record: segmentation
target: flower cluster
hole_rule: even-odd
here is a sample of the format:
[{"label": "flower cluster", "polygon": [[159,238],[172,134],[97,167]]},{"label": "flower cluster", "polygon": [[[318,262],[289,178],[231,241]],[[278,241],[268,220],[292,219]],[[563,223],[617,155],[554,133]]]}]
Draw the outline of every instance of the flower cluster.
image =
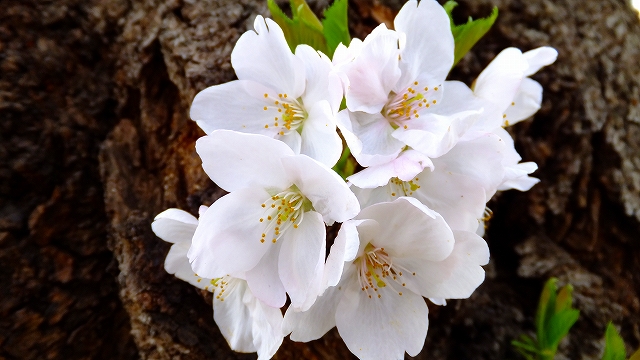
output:
[{"label": "flower cluster", "polygon": [[[194,98],[190,115],[207,134],[196,142],[196,149],[211,180],[229,193],[199,212],[199,220],[182,210],[170,209],[158,215],[151,227],[160,238],[173,243],[165,262],[167,272],[213,294],[214,319],[233,350],[258,353],[260,359],[273,357],[286,335],[295,341],[314,341],[335,326],[350,350],[361,359],[398,359],[421,352],[427,333],[429,312],[424,298],[440,306],[448,299],[467,299],[484,280],[483,266],[489,261],[489,249],[481,237],[489,211],[485,205],[497,191],[510,189],[529,190],[538,180],[529,176],[537,167],[535,163],[521,161],[506,127],[529,117],[541,107],[542,87],[528,76],[556,60],[557,52],[548,46],[524,53],[514,48],[504,49],[479,76],[471,89],[462,82],[445,80],[454,61],[454,43],[448,14],[435,0],[408,1],[396,17],[393,31],[381,24],[362,41],[354,38],[348,46],[339,45],[332,59],[306,45],[299,45],[292,54],[279,25],[258,15],[253,28],[240,37],[230,58],[239,80],[206,88]],[[343,154],[343,138],[361,170],[343,180],[332,168]],[[342,224],[327,254],[326,225]]]}]

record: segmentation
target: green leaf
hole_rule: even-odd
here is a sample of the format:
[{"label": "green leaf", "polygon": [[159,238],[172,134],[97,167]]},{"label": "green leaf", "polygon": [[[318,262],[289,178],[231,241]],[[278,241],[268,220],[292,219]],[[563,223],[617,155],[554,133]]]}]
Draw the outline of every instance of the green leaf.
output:
[{"label": "green leaf", "polygon": [[458,4],[454,1],[448,1],[444,6],[445,10],[449,16],[451,23],[455,46],[454,51],[454,62],[452,67],[456,65],[470,50],[491,28],[498,16],[498,8],[494,7],[490,16],[475,20],[470,17],[466,24],[455,25],[452,16],[452,11]]},{"label": "green leaf", "polygon": [[605,347],[604,354],[602,360],[625,360],[626,356],[625,344],[623,340],[616,329],[610,321],[606,328],[605,337]]},{"label": "green leaf", "polygon": [[551,350],[555,353],[560,342],[568,333],[571,328],[579,318],[579,310],[573,309],[566,310],[563,310],[552,315],[547,324],[546,331],[546,339],[547,343],[545,348]]},{"label": "green leaf", "polygon": [[546,325],[553,314],[555,306],[557,286],[557,278],[550,278],[545,284],[542,291],[539,302],[535,320],[537,340],[541,347],[541,348],[545,348],[548,344],[546,333]]},{"label": "green leaf", "polygon": [[326,42],[328,51],[327,55],[331,58],[335,50],[340,43],[342,43],[346,46],[348,46],[351,40],[348,27],[348,18],[347,14],[348,10],[348,0],[335,0],[331,6],[325,10],[324,15],[325,18],[322,20],[323,32]]},{"label": "green leaf", "polygon": [[327,52],[327,46],[323,31],[323,25],[313,12],[309,7],[305,0],[290,0],[292,15],[290,19],[279,7],[274,0],[267,0],[267,4],[273,19],[282,29],[290,49],[294,52],[296,47],[301,44],[306,44],[325,53]]}]

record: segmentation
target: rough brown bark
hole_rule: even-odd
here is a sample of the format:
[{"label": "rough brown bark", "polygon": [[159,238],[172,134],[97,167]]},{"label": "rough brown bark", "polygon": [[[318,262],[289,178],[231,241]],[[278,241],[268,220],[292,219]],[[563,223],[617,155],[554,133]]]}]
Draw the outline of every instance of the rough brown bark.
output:
[{"label": "rough brown bark", "polygon": [[[250,27],[255,14],[267,15],[264,1],[183,0],[101,1],[61,0],[57,2],[5,0],[0,7],[0,288],[0,359],[115,358],[255,358],[231,352],[213,322],[209,298],[164,272],[163,263],[168,246],[152,234],[149,223],[157,213],[169,207],[179,207],[195,214],[200,203],[210,203],[223,194],[202,172],[193,144],[202,133],[188,117],[189,101],[204,87],[234,79],[229,57],[234,41]],[[640,66],[640,23],[626,1],[475,0],[461,3],[456,16],[484,16],[494,4],[501,10],[496,26],[457,67],[452,76],[469,83],[500,50],[511,45],[525,50],[548,44],[560,50],[557,63],[534,76],[545,87],[544,105],[535,118],[512,128],[525,161],[537,161],[542,182],[528,193],[506,192],[489,205],[495,212],[487,237],[493,254],[485,282],[469,300],[454,301],[442,308],[431,307],[429,337],[419,359],[499,359],[516,357],[508,342],[533,328],[532,320],[541,283],[552,275],[572,284],[581,318],[560,350],[570,359],[599,359],[603,344],[601,340],[607,321],[615,321],[630,350],[640,346]],[[276,357],[282,359],[342,359],[350,356],[335,330],[318,341],[303,345],[286,340]],[[351,3],[352,35],[363,38],[374,25],[402,5],[394,0],[375,6],[360,0]],[[319,0],[315,6],[319,9],[328,2]]]}]

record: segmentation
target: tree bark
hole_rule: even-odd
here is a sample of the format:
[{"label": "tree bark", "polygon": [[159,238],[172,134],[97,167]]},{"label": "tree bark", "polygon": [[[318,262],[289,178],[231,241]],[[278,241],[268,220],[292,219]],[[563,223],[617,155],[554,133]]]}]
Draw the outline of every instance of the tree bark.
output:
[{"label": "tree bark", "polygon": [[[193,144],[202,133],[188,117],[189,104],[198,90],[234,79],[229,56],[238,36],[251,27],[256,14],[268,15],[264,0],[160,0],[60,1],[5,0],[0,8],[0,287],[5,293],[0,300],[0,359],[82,358],[221,359],[256,358],[230,351],[213,321],[210,296],[165,273],[162,263],[170,245],[155,237],[149,226],[154,216],[168,207],[178,207],[196,214],[199,204],[209,204],[224,194],[204,175]],[[559,50],[558,62],[533,76],[545,89],[542,108],[534,118],[510,128],[524,161],[536,161],[541,182],[526,194],[509,190],[488,204],[495,214],[486,233],[492,256],[485,281],[469,300],[451,301],[446,307],[431,306],[429,335],[419,359],[490,359],[517,358],[509,342],[523,333],[533,333],[533,318],[541,285],[551,275],[575,287],[575,304],[582,314],[559,353],[569,359],[600,359],[604,329],[610,319],[618,326],[630,352],[640,346],[640,66],[640,21],[626,1],[475,0],[461,3],[454,13],[460,20],[487,15],[494,4],[501,11],[495,26],[458,65],[450,77],[470,83],[501,49],[512,46],[525,50],[549,44]],[[322,339],[307,344],[285,340],[276,359],[340,359],[352,357],[334,329]],[[350,3],[351,36],[362,38],[380,21],[389,20],[402,1],[373,2],[357,0]],[[312,4],[319,13],[328,1],[316,1]]]}]

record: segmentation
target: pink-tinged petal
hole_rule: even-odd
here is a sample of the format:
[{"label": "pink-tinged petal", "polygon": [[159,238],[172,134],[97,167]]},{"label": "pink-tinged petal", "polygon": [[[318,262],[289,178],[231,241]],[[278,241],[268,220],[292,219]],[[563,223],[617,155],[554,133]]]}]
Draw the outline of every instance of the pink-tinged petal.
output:
[{"label": "pink-tinged petal", "polygon": [[403,75],[399,83],[410,83],[420,74],[428,74],[432,79],[441,82],[446,78],[453,64],[454,56],[454,41],[448,16],[442,6],[432,0],[418,2],[411,0],[406,3],[399,12],[394,21],[396,31],[406,34],[406,39],[401,48],[401,65],[403,69]]},{"label": "pink-tinged petal", "polygon": [[370,299],[365,291],[361,291],[357,283],[353,283],[345,290],[336,310],[336,324],[340,335],[351,352],[361,359],[403,359],[405,350],[410,356],[415,356],[421,351],[427,334],[428,324],[428,308],[423,298],[416,294],[403,288],[399,288],[392,282],[387,286],[379,289],[380,297],[374,296]]},{"label": "pink-tinged petal", "polygon": [[314,211],[307,211],[297,228],[288,228],[282,239],[282,246],[278,260],[278,272],[285,289],[291,300],[291,305],[295,310],[304,311],[308,309],[319,294],[324,270],[324,259],[326,251],[326,232],[324,223],[320,214]]},{"label": "pink-tinged petal", "polygon": [[232,350],[242,352],[254,352],[257,350],[254,344],[253,338],[252,325],[253,321],[251,311],[246,305],[243,300],[245,294],[248,290],[246,281],[226,276],[217,282],[225,281],[224,292],[222,295],[220,285],[215,289],[213,303],[214,319],[224,337]]},{"label": "pink-tinged petal", "polygon": [[372,220],[349,220],[342,224],[337,236],[334,241],[326,261],[323,279],[323,287],[325,288],[337,285],[341,278],[345,266],[345,262],[353,261],[357,256],[360,245],[360,239],[357,227],[364,222],[372,222]]},{"label": "pink-tinged petal", "polygon": [[217,278],[227,275],[236,276],[255,267],[263,256],[272,246],[271,242],[260,243],[263,224],[258,221],[263,215],[264,210],[261,205],[265,199],[269,199],[271,195],[262,189],[249,188],[235,191],[222,197],[212,204],[201,218],[192,240],[192,244],[188,254],[193,269],[198,275],[210,278]]},{"label": "pink-tinged petal", "polygon": [[360,188],[373,188],[387,185],[390,179],[396,177],[404,181],[412,180],[415,176],[423,171],[427,167],[432,168],[433,164],[430,158],[420,152],[413,150],[402,151],[396,159],[388,163],[367,168],[353,175],[348,178],[349,182]]},{"label": "pink-tinged petal", "polygon": [[[306,342],[318,339],[336,325],[336,308],[340,300],[343,295],[346,281],[342,281],[338,286],[329,287],[322,296],[319,296],[313,305],[306,312],[296,312],[290,307],[285,314],[283,325],[283,334],[291,333],[290,340],[301,342]],[[344,280],[353,280],[354,271],[355,267],[351,264],[345,269]]]},{"label": "pink-tinged petal", "polygon": [[309,111],[308,117],[305,121],[302,130],[302,140],[301,153],[306,155],[330,167],[334,166],[340,158],[342,151],[342,140],[338,134],[336,128],[335,117],[327,101],[320,101],[312,106]]},{"label": "pink-tinged petal", "polygon": [[198,139],[196,143],[196,150],[203,162],[203,169],[216,184],[226,191],[233,191],[244,188],[254,187],[284,189],[291,185],[281,164],[280,158],[294,155],[293,151],[283,142],[260,135],[242,133],[224,130],[217,130],[209,135]]},{"label": "pink-tinged petal", "polygon": [[387,101],[390,92],[395,85],[401,74],[398,65],[398,34],[394,31],[388,29],[381,23],[375,30],[364,39],[360,53],[344,70],[349,80],[349,85],[345,92],[347,108],[351,111],[361,111],[373,114],[380,112]]},{"label": "pink-tinged petal", "polygon": [[231,54],[231,63],[239,79],[244,80],[251,80],[275,89],[280,93],[286,93],[289,97],[297,98],[303,93],[305,85],[305,70],[301,60],[295,57],[288,46],[281,28],[272,20],[257,16],[254,23],[255,31],[247,31],[239,39]]},{"label": "pink-tinged petal", "polygon": [[185,243],[190,244],[196,228],[198,224],[198,220],[192,215],[182,210],[171,208],[173,209],[168,209],[157,215],[151,225],[152,229],[156,235],[165,241],[173,243]]},{"label": "pink-tinged petal", "polygon": [[506,110],[511,103],[524,77],[524,72],[527,68],[528,64],[520,50],[515,48],[507,48],[497,55],[491,63],[482,72],[476,80],[474,88],[474,92],[477,96],[493,103],[498,109]]},{"label": "pink-tinged petal", "polygon": [[281,129],[275,126],[275,117],[282,115],[278,111],[279,107],[275,106],[274,102],[278,99],[278,91],[254,81],[244,80],[237,80],[226,83],[209,87],[199,92],[193,100],[190,111],[190,117],[208,134],[220,129],[238,131],[248,133],[262,134],[271,137],[275,137]]},{"label": "pink-tinged petal", "polygon": [[246,272],[246,278],[249,287],[254,296],[269,306],[277,308],[284,306],[286,299],[286,292],[278,273],[279,256],[282,246],[281,242],[274,244],[270,242],[264,242],[269,244],[270,249],[266,252],[258,264],[253,268]]},{"label": "pink-tinged petal", "polygon": [[557,50],[553,48],[545,46],[528,51],[523,54],[525,59],[528,63],[528,67],[523,74],[526,76],[530,76],[534,74],[538,71],[543,67],[551,64],[556,61],[558,54]]},{"label": "pink-tinged petal", "polygon": [[478,225],[478,219],[482,217],[485,209],[485,205],[487,201],[485,188],[477,181],[463,174],[437,168],[433,171],[427,170],[419,175],[418,183],[421,187],[415,191],[412,196],[431,209],[438,212],[452,229],[456,229],[474,231]]},{"label": "pink-tinged petal", "polygon": [[337,74],[332,73],[333,67],[330,59],[325,55],[315,50],[309,46],[304,44],[298,46],[295,52],[295,56],[301,59],[305,66],[306,80],[306,87],[302,99],[307,109],[320,101],[328,101],[331,109],[334,114],[339,110],[340,103],[342,99],[343,92],[340,79]]},{"label": "pink-tinged petal", "polygon": [[371,166],[383,164],[395,159],[406,145],[392,136],[394,130],[386,118],[380,114],[370,114],[362,112],[351,112],[344,110],[337,114],[337,123],[353,155],[361,166]]},{"label": "pink-tinged petal", "polygon": [[379,248],[383,248],[392,258],[420,255],[423,260],[438,261],[445,259],[451,253],[454,243],[453,235],[449,227],[441,216],[435,212],[427,208],[416,199],[407,197],[402,197],[392,202],[376,204],[363,209],[356,219],[374,219],[380,224],[379,230],[369,242]]},{"label": "pink-tinged petal", "polygon": [[542,86],[537,82],[529,78],[525,78],[511,104],[504,113],[503,122],[502,126],[509,126],[528,118],[534,114],[540,109],[543,91]]},{"label": "pink-tinged petal", "polygon": [[360,211],[360,209],[357,199],[339,175],[326,166],[304,155],[293,156],[282,158],[282,164],[290,181],[297,186],[305,197],[310,200],[315,210],[321,214],[326,223],[333,223],[334,221],[343,222],[352,218]]},{"label": "pink-tinged petal", "polygon": [[469,297],[484,280],[485,273],[481,265],[486,265],[489,260],[489,250],[485,241],[473,232],[459,231],[454,231],[455,239],[455,246],[450,256],[442,262],[424,262],[417,258],[399,259],[398,263],[417,272],[412,280],[416,282],[421,290],[421,295],[430,298],[460,299]]},{"label": "pink-tinged petal", "polygon": [[282,344],[284,335],[282,331],[283,316],[279,308],[273,308],[256,299],[251,301],[251,314],[253,321],[252,333],[253,337],[253,341],[258,353],[258,360],[267,360],[272,358]]}]

